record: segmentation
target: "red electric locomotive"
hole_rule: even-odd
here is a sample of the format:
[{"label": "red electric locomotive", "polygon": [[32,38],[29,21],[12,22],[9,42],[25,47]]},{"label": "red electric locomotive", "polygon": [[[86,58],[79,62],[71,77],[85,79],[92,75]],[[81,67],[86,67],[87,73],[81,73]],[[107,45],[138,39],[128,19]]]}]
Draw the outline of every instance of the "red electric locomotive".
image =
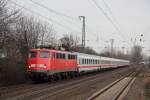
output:
[{"label": "red electric locomotive", "polygon": [[47,80],[49,78],[53,77],[57,78],[61,77],[65,76],[64,77],[68,75],[68,74],[72,75],[76,75],[78,73],[77,64],[77,55],[74,53],[63,51],[54,50],[44,49],[31,49],[29,53],[29,57],[27,62],[28,64],[28,69],[30,73],[30,78],[33,80],[37,80],[42,79]]}]

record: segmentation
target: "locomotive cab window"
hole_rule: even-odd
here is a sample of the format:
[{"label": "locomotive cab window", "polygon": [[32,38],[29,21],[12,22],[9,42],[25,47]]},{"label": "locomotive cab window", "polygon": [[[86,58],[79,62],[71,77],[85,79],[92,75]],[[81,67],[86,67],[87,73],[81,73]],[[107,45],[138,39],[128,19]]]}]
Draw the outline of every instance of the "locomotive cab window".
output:
[{"label": "locomotive cab window", "polygon": [[29,58],[36,58],[37,52],[35,52],[31,51],[29,54]]},{"label": "locomotive cab window", "polygon": [[40,52],[40,58],[49,58],[50,57],[50,53],[48,52]]}]

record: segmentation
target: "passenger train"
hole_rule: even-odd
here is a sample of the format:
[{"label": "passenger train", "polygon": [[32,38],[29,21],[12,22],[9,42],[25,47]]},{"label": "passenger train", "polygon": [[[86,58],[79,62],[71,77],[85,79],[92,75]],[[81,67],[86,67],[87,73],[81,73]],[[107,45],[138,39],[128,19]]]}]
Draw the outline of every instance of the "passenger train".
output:
[{"label": "passenger train", "polygon": [[88,54],[81,53],[75,52],[71,52],[55,50],[45,49],[31,49],[28,56],[27,65],[28,72],[30,73],[30,78],[33,80],[47,80],[50,78],[62,78],[70,76],[76,76],[80,74],[81,73],[85,73],[89,72],[98,71],[102,69],[112,68],[123,67],[129,65],[129,61],[127,60],[118,59],[105,57],[92,55]]}]

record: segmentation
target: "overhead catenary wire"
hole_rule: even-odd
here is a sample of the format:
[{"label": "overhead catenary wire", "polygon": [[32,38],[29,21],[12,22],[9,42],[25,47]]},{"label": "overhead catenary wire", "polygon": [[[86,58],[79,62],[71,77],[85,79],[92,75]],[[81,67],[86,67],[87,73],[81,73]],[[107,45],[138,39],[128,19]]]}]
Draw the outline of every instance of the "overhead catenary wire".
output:
[{"label": "overhead catenary wire", "polygon": [[73,31],[77,32],[79,31],[74,30],[69,27],[62,24],[50,18],[40,14],[40,13],[34,11],[19,4],[11,0],[9,2],[13,3],[13,4],[26,10],[29,12],[33,13],[47,20],[51,21],[51,22],[56,24],[61,27],[68,30],[69,29]]},{"label": "overhead catenary wire", "polygon": [[[30,0],[31,2],[45,9],[54,14],[59,16],[64,20],[70,24],[74,22],[71,22],[74,21],[75,21],[75,19],[76,18],[74,18],[71,16],[65,14],[57,11],[51,8],[46,6],[46,5],[39,3],[33,0]],[[68,19],[71,19],[72,20],[72,21],[69,20],[64,19],[64,17]],[[79,27],[80,29],[80,27],[76,25],[78,29]],[[78,20],[77,19],[76,22],[78,21],[79,22],[79,20]]]},{"label": "overhead catenary wire", "polygon": [[[116,30],[119,36],[123,37],[121,38],[124,39],[126,42],[126,38],[125,40],[124,36],[118,27],[108,15],[104,10],[97,2],[96,0],[92,0],[92,1],[95,5],[103,14],[112,25]],[[129,45],[131,44],[129,43],[128,43]],[[127,42],[128,42],[128,41],[127,40]]]},{"label": "overhead catenary wire", "polygon": [[[53,13],[57,15],[62,17],[66,17],[70,19],[74,20],[74,18],[63,13],[61,13],[53,9],[42,4],[34,1],[35,0],[30,0],[31,2],[39,6],[48,10],[48,11]],[[94,34],[94,33],[93,32],[93,34]],[[95,35],[96,35],[96,34],[95,33]]]},{"label": "overhead catenary wire", "polygon": [[112,18],[119,27],[120,25],[116,19],[111,9],[108,4],[107,4],[105,0],[102,0],[105,6],[110,14]]},{"label": "overhead catenary wire", "polygon": [[[57,11],[53,9],[42,4],[34,1],[35,0],[30,0],[30,1],[39,6],[46,9],[51,12],[59,16],[63,16],[73,20],[75,20],[73,17],[65,14]],[[87,27],[90,29],[88,26]],[[94,34],[94,33],[93,32],[93,34]],[[95,33],[95,35],[96,35],[96,34]]]},{"label": "overhead catenary wire", "polygon": [[[118,25],[118,29],[122,28],[121,27],[119,23],[115,17],[111,9],[105,0],[102,0],[109,13],[111,16],[111,17],[116,24]],[[122,33],[123,37],[125,36],[123,35]],[[123,32],[119,31],[122,32],[120,34]]]},{"label": "overhead catenary wire", "polygon": [[[30,0],[31,2],[35,4],[40,6],[40,7],[44,8],[53,13],[57,15],[66,17],[72,20],[75,20],[75,18],[74,18],[71,16],[65,14],[57,11],[53,9],[42,4],[34,1],[35,0]],[[78,20],[76,20],[76,21],[77,21]]]},{"label": "overhead catenary wire", "polygon": [[118,32],[121,33],[121,31],[119,29],[108,15],[104,10],[97,2],[96,0],[92,0],[93,2],[96,6],[103,14],[107,19],[108,21],[109,19],[109,21]]}]

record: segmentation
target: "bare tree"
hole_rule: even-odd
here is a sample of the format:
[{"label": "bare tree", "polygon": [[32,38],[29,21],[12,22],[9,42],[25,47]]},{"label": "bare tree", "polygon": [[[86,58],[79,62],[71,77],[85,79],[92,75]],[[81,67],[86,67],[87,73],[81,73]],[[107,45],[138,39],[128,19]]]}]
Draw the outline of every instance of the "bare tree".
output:
[{"label": "bare tree", "polygon": [[66,34],[61,38],[60,39],[60,43],[62,44],[62,48],[63,46],[67,51],[71,51],[76,48],[77,45],[79,41],[79,38],[78,37],[71,34]]},{"label": "bare tree", "polygon": [[20,10],[8,10],[7,7],[8,1],[6,0],[1,0],[0,3],[0,50],[3,54],[5,52],[9,57],[8,53],[11,53],[6,51],[9,49],[12,44],[13,46],[12,41],[15,42],[14,33],[13,33],[11,28],[12,28],[13,25],[17,20],[20,15]]},{"label": "bare tree", "polygon": [[[129,57],[129,54],[125,54],[122,52],[114,49],[113,52],[113,58],[123,59],[127,59],[128,61]],[[109,57],[112,57],[112,55],[110,51],[108,50],[106,50],[100,53],[101,56]]]},{"label": "bare tree", "polygon": [[4,0],[0,0],[0,53],[2,54],[6,54],[4,55],[8,57],[1,59],[0,57],[0,79],[1,83],[3,82],[7,82],[7,83],[11,81],[11,82],[15,82],[14,79],[14,73],[15,73],[17,77],[16,78],[15,76],[16,82],[19,77],[22,81],[24,78],[23,79],[24,75],[23,65],[22,67],[18,67],[18,60],[21,60],[17,57],[19,56],[19,52],[18,47],[16,43],[17,43],[16,33],[14,32],[13,27],[17,21],[20,15],[20,10],[11,10],[7,8],[8,6],[8,2],[10,1]]},{"label": "bare tree", "polygon": [[142,47],[138,45],[136,45],[132,48],[131,53],[131,59],[130,59],[132,63],[136,63],[137,64],[141,62],[142,58]]},{"label": "bare tree", "polygon": [[43,23],[39,20],[34,18],[35,17],[26,17],[24,16],[20,18],[16,25],[16,32],[18,35],[17,34],[18,46],[20,51],[24,58],[28,57],[27,56],[28,51],[30,48],[34,48],[38,46],[39,45],[49,44],[47,43],[50,42],[51,38],[55,37],[54,36],[53,29],[50,25],[50,28],[49,25]]}]

